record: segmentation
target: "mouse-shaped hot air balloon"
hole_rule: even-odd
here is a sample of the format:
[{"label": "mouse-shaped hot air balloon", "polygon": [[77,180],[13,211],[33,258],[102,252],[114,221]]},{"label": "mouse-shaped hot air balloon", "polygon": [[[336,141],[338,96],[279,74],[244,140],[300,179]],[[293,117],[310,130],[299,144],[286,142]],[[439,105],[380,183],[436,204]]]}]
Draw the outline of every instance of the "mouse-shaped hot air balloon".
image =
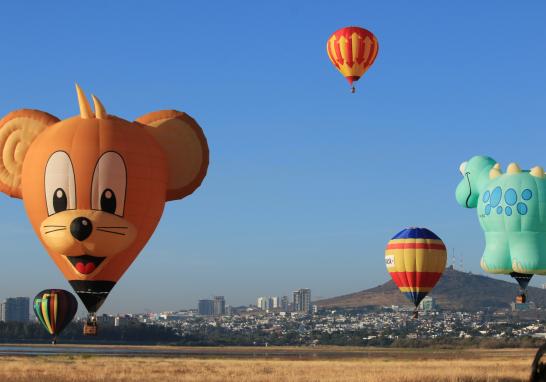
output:
[{"label": "mouse-shaped hot air balloon", "polygon": [[76,85],[80,114],[73,117],[61,120],[45,112],[27,109],[11,112],[0,121],[0,190],[13,197],[22,198],[30,221],[42,244],[89,311],[91,320],[112,289],[146,244],[158,224],[166,201],[184,198],[197,189],[206,175],[209,159],[207,141],[199,125],[187,114],[174,110],[150,112],[133,122],[108,114],[99,100],[93,96],[94,113],[80,88]]},{"label": "mouse-shaped hot air balloon", "polygon": [[354,83],[359,80],[374,62],[378,53],[378,41],[372,32],[360,27],[351,26],[339,29],[330,36],[327,42],[327,53],[332,63],[347,80],[351,86],[353,94],[355,90]]},{"label": "mouse-shaped hot air balloon", "polygon": [[431,291],[441,277],[445,269],[447,258],[446,248],[442,240],[433,232],[425,228],[407,228],[396,234],[388,243],[385,252],[385,261],[387,270],[400,290],[415,306],[414,319],[418,317],[418,307],[423,298]]}]

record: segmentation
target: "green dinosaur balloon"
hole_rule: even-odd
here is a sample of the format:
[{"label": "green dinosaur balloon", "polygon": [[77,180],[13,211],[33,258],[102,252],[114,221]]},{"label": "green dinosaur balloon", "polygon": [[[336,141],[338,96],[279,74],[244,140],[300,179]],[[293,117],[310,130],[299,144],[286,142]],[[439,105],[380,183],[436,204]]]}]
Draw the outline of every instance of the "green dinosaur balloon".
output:
[{"label": "green dinosaur balloon", "polygon": [[486,247],[481,260],[481,266],[484,271],[497,274],[510,274],[517,279],[524,290],[533,274],[546,274],[546,179],[543,168],[537,166],[529,170],[521,170],[515,162],[509,165],[505,174],[501,172],[500,165],[490,157],[476,156],[461,164],[460,170],[464,178],[456,188],[456,200],[462,206],[468,208],[476,208],[481,226],[485,233]]}]

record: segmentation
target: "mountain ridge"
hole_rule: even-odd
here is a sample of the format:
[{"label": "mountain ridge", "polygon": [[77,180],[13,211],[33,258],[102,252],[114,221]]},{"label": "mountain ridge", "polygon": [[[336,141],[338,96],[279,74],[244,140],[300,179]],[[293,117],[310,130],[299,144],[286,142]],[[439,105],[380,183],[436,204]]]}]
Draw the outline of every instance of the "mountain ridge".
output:
[{"label": "mountain ridge", "polygon": [[[469,311],[474,311],[489,308],[508,308],[519,293],[519,286],[515,283],[496,279],[482,275],[477,275],[456,270],[451,265],[444,272],[438,283],[428,296],[435,298],[437,304],[443,309]],[[335,297],[319,300],[314,303],[321,308],[355,308],[371,306],[412,305],[403,295],[394,282],[390,280],[378,286],[357,292]],[[528,301],[533,301],[537,307],[546,307],[546,290],[534,287],[528,287]]]}]

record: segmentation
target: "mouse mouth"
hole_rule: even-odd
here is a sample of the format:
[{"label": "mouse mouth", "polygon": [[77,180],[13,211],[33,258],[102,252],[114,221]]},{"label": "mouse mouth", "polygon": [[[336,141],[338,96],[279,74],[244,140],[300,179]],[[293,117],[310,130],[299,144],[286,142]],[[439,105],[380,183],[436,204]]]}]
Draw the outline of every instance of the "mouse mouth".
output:
[{"label": "mouse mouth", "polygon": [[106,257],[99,257],[88,255],[82,255],[80,256],[67,256],[68,259],[73,266],[79,273],[87,275],[91,273],[96,270]]}]

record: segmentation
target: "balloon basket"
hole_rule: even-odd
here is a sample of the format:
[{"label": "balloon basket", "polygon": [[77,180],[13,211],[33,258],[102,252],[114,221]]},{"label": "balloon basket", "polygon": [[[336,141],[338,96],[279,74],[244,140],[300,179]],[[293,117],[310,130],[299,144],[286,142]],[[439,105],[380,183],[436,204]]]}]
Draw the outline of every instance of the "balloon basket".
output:
[{"label": "balloon basket", "polygon": [[515,302],[518,303],[522,303],[520,304],[526,303],[527,299],[527,297],[525,291],[523,291],[520,295],[516,296],[516,298]]},{"label": "balloon basket", "polygon": [[57,344],[57,340],[56,335],[51,341],[52,346],[53,345],[56,345]]},{"label": "balloon basket", "polygon": [[91,314],[88,318],[85,324],[84,323],[83,334],[86,336],[95,336],[97,335],[98,327],[96,320],[96,316],[95,314]]},{"label": "balloon basket", "polygon": [[353,94],[357,91],[356,90],[355,86],[352,86],[351,90],[351,94],[352,92]]},{"label": "balloon basket", "polygon": [[413,314],[412,318],[414,319],[418,319],[418,311],[416,308],[413,312]]}]

